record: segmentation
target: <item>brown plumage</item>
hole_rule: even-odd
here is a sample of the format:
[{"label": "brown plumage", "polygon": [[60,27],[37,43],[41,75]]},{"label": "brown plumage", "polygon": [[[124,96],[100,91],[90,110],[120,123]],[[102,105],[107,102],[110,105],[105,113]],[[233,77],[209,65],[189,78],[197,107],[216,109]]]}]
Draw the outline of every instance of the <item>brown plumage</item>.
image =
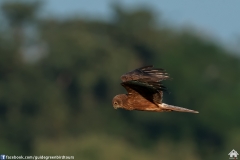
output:
[{"label": "brown plumage", "polygon": [[133,110],[148,111],[159,112],[174,111],[183,112],[198,113],[198,111],[196,111],[184,108],[166,104],[162,103],[163,95],[163,91],[166,91],[166,89],[161,83],[162,80],[166,80],[169,79],[169,75],[162,69],[157,69],[152,67],[154,66],[144,66],[146,67],[139,68],[125,74],[120,77],[122,81],[121,85],[127,90],[128,94],[121,94],[117,95],[114,97],[112,102],[115,109],[120,108],[122,108],[128,110]]}]

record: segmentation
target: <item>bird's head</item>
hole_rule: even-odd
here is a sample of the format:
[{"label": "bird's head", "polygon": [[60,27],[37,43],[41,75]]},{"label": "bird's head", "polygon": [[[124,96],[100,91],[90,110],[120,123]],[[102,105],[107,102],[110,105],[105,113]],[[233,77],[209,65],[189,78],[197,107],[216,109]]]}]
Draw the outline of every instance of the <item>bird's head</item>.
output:
[{"label": "bird's head", "polygon": [[112,102],[114,109],[123,108],[123,106],[124,100],[128,97],[124,94],[119,94],[121,95],[117,95],[113,98]]}]

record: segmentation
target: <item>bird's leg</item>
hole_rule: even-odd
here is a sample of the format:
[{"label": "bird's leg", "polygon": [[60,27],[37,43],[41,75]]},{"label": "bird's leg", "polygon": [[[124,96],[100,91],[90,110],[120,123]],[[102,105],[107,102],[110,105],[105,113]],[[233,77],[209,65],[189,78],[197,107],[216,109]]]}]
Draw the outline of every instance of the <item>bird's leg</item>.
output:
[{"label": "bird's leg", "polygon": [[132,107],[127,108],[131,111],[132,109],[133,111],[133,107]]}]

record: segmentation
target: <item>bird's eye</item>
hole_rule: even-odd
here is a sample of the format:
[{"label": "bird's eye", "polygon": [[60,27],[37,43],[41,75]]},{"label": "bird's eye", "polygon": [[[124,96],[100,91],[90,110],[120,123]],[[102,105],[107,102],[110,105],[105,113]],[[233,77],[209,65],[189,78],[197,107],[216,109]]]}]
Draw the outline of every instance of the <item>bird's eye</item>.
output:
[{"label": "bird's eye", "polygon": [[113,103],[116,105],[119,103],[115,102]]}]

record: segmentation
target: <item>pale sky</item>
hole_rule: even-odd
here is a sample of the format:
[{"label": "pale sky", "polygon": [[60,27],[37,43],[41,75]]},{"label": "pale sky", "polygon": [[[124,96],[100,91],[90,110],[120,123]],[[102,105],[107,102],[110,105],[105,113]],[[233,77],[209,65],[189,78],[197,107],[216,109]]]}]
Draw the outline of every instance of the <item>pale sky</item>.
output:
[{"label": "pale sky", "polygon": [[96,18],[110,19],[112,13],[111,6],[115,1],[122,5],[126,8],[136,8],[139,6],[144,6],[149,8],[159,15],[163,20],[165,20],[177,28],[180,28],[187,25],[194,26],[194,28],[205,31],[211,35],[224,43],[228,45],[237,47],[237,43],[240,44],[240,0],[46,0],[43,8],[46,14],[53,14],[58,16],[75,15],[85,16],[89,17]]},{"label": "pale sky", "polygon": [[[117,2],[127,9],[136,8],[140,6],[144,6],[148,8],[154,12],[157,16],[170,24],[176,28],[181,28],[181,27],[189,25],[210,35],[222,42],[227,46],[234,46],[240,50],[240,0],[44,0],[43,13],[46,15],[54,15],[60,17],[65,17],[74,15],[78,15],[84,17],[88,17],[107,20],[111,18],[112,13],[111,6],[114,2]],[[17,0],[20,1],[26,1],[24,0]]]}]

